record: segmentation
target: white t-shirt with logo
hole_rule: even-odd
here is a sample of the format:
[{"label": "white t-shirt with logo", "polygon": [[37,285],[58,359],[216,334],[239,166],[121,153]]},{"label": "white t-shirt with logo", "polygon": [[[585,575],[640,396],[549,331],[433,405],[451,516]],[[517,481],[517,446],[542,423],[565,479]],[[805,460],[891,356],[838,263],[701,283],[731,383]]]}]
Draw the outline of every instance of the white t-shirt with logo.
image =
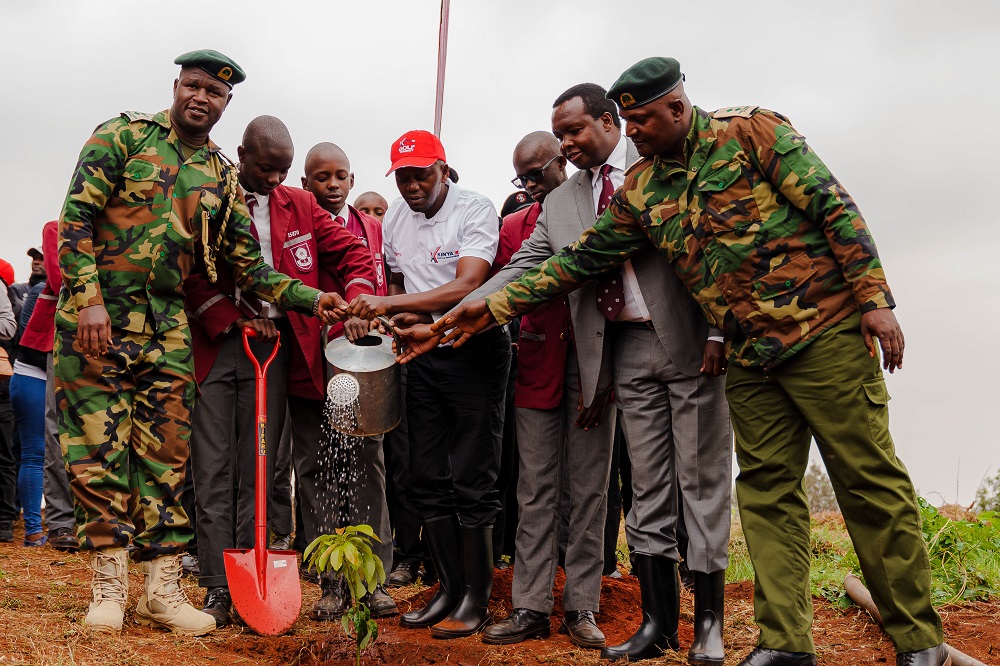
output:
[{"label": "white t-shirt with logo", "polygon": [[440,210],[430,219],[422,213],[413,212],[401,197],[391,203],[383,219],[383,251],[390,270],[403,274],[406,293],[421,293],[440,287],[456,278],[457,261],[461,257],[476,257],[492,264],[498,247],[499,235],[499,218],[491,201],[482,195],[449,183],[445,201]]}]

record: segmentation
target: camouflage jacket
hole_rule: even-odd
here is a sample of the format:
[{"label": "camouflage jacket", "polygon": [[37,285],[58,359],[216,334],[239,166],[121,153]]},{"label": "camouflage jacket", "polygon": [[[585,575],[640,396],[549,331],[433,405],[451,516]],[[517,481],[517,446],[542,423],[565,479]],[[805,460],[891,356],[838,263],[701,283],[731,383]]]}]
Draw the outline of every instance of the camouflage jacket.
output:
[{"label": "camouflage jacket", "polygon": [[750,367],[774,367],[793,355],[826,329],[855,312],[894,306],[873,240],[852,198],[786,118],[756,107],[737,107],[709,113],[696,108],[685,150],[685,164],[660,157],[642,159],[628,169],[624,183],[601,218],[576,242],[486,300],[495,318],[502,323],[616,266],[651,241],[666,256],[701,308],[711,326],[724,330],[731,362]]},{"label": "camouflage jacket", "polygon": [[[83,148],[60,217],[59,259],[63,279],[56,324],[63,328],[75,328],[80,308],[103,303],[109,313],[112,327],[141,333],[148,322],[155,332],[186,324],[183,283],[202,253],[202,223],[207,220],[214,237],[229,204],[225,193],[226,173],[234,167],[225,164],[218,147],[210,141],[185,160],[167,110],[153,115],[128,112],[99,126]],[[240,287],[282,307],[310,313],[318,291],[271,269],[261,258],[259,245],[252,235],[246,205],[237,194],[217,258],[230,264]]]}]

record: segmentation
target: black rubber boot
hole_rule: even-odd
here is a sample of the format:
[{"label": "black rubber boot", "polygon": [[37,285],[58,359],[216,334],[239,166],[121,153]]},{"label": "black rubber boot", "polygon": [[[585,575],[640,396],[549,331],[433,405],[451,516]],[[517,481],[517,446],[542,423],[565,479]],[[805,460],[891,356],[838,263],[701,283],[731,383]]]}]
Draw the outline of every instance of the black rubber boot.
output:
[{"label": "black rubber boot", "polygon": [[492,590],[493,578],[492,543],[492,527],[463,528],[461,527],[463,576],[465,583],[461,602],[448,617],[434,625],[430,631],[434,638],[457,638],[471,635],[483,629],[488,619],[488,604]]},{"label": "black rubber boot", "polygon": [[660,657],[668,650],[678,650],[679,592],[677,563],[667,558],[636,554],[634,558],[634,565],[639,579],[644,620],[635,634],[621,645],[603,648],[601,655],[603,659],[615,660],[627,658],[631,661]]},{"label": "black rubber boot", "polygon": [[401,616],[400,626],[410,628],[423,628],[431,626],[446,618],[460,604],[463,589],[461,547],[457,517],[453,515],[424,521],[423,538],[438,571],[440,586],[438,591],[423,609],[406,613]]},{"label": "black rubber boot", "polygon": [[688,663],[694,666],[722,666],[724,661],[723,624],[725,581],[725,571],[721,570],[711,573],[693,572],[694,584],[694,640],[688,652]]}]

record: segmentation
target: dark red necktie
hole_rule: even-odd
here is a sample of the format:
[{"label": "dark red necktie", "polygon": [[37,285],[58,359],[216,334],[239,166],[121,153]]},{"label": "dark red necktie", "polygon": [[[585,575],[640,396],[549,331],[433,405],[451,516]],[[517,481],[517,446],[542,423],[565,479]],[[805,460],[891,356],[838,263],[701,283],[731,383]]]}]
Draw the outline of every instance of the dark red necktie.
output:
[{"label": "dark red necktie", "polygon": [[[597,306],[601,313],[609,320],[614,320],[620,313],[624,306],[624,283],[622,269],[606,272],[597,283]],[[601,168],[597,177],[602,178],[602,187],[596,212],[599,218],[609,204],[615,189],[610,177],[611,165],[605,164]]]},{"label": "dark red necktie", "polygon": [[254,212],[257,205],[257,201],[254,195],[249,195],[246,197],[247,201],[247,206],[251,221],[250,230],[253,237],[259,241],[259,237],[254,222]]}]

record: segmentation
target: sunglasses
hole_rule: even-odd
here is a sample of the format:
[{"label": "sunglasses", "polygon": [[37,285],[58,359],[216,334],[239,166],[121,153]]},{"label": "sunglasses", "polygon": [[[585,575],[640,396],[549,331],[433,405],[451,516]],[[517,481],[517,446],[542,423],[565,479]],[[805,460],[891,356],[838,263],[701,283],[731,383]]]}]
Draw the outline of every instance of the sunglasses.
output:
[{"label": "sunglasses", "polygon": [[540,182],[544,176],[544,170],[556,160],[560,155],[554,156],[540,168],[533,169],[522,175],[518,175],[510,182],[519,189],[525,189],[529,181],[536,183]]}]

